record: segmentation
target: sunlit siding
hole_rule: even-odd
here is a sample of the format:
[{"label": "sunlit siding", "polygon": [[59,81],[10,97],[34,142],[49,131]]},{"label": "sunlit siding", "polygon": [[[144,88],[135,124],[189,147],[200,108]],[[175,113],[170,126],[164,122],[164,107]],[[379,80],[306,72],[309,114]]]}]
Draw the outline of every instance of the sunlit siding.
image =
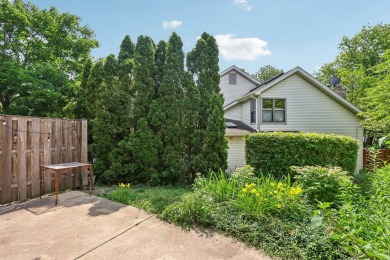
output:
[{"label": "sunlit siding", "polygon": [[239,98],[240,98],[245,94],[256,87],[256,85],[251,82],[237,73],[237,80],[236,84],[229,84],[229,73],[224,74],[220,79],[220,88],[225,100],[224,102],[224,106],[234,101]]},{"label": "sunlit siding", "polygon": [[238,120],[242,121],[242,117],[241,116],[242,112],[241,108],[241,104],[236,104],[236,105],[224,111],[224,117],[230,119]]},{"label": "sunlit siding", "polygon": [[[269,123],[260,123],[260,131],[300,131],[307,132],[330,133],[349,136],[356,138],[362,142],[362,129],[359,127],[360,121],[356,115],[339,103],[320,90],[309,83],[298,75],[293,75],[260,94],[262,98],[286,98],[286,123],[279,124]],[[362,149],[359,149],[359,170],[362,166]],[[261,112],[259,114],[261,119]]]},{"label": "sunlit siding", "polygon": [[252,125],[250,123],[250,99],[247,100],[232,107],[226,110],[225,111],[225,116],[223,117],[230,119],[239,120],[248,125]]},{"label": "sunlit siding", "polygon": [[244,137],[242,136],[234,136],[228,137],[230,136],[226,137],[225,137],[228,142],[228,159],[227,157],[228,165],[228,170],[233,171],[237,168],[241,167],[245,165],[245,148]]},{"label": "sunlit siding", "polygon": [[243,102],[241,108],[242,106],[242,111],[241,120],[242,122],[248,125],[252,125],[250,123],[250,99],[247,100]]}]

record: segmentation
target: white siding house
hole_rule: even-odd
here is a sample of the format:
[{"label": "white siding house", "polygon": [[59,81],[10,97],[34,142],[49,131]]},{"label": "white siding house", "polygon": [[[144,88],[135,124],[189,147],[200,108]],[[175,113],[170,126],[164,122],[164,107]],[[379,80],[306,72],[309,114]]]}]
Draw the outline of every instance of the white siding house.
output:
[{"label": "white siding house", "polygon": [[[363,134],[359,119],[356,115],[360,110],[302,69],[297,67],[262,84],[253,80],[248,79],[250,76],[233,66],[221,73],[221,90],[223,95],[227,90],[230,102],[225,104],[225,118],[232,120],[238,120],[255,131],[293,131],[312,132],[343,135],[350,136],[359,140],[360,144],[357,166],[357,171],[363,168],[362,144]],[[230,169],[242,166],[246,163],[242,158],[245,149],[243,139],[243,132],[240,139],[238,134],[232,138],[227,135],[230,131],[226,130],[226,137],[229,146],[228,155],[228,164]],[[231,71],[240,75],[241,80],[249,80],[244,86],[246,93],[242,94],[242,90],[233,93],[240,88],[238,79],[235,87],[230,86],[228,77]],[[250,85],[256,86],[248,91]],[[234,94],[236,98],[232,101]]]}]

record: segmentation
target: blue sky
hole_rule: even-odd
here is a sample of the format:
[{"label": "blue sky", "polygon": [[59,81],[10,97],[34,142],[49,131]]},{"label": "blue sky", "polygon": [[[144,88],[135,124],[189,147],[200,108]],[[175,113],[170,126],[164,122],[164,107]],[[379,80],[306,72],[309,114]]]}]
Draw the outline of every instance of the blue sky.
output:
[{"label": "blue sky", "polygon": [[286,71],[298,66],[312,73],[325,63],[330,62],[335,58],[338,52],[337,47],[343,36],[351,37],[360,31],[364,25],[374,25],[378,23],[390,23],[390,1],[386,0],[325,0],[267,0],[123,0],[32,0],[31,2],[41,8],[55,7],[61,12],[69,12],[82,18],[82,24],[87,25],[94,31],[101,46],[92,52],[94,58],[105,57],[111,53],[117,55],[119,51],[119,46],[125,35],[129,35],[134,43],[139,35],[148,35],[157,43],[161,40],[167,41],[170,35],[174,31],[179,34],[184,44],[183,50],[187,52],[194,48],[197,39],[204,31],[216,37],[220,50],[220,67],[221,71],[234,64],[250,73],[256,72],[260,67],[268,64]]}]

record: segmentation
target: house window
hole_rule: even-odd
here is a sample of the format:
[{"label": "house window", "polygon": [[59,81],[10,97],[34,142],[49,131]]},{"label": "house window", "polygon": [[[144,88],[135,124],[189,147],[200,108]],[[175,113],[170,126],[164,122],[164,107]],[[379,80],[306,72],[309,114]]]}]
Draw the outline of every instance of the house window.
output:
[{"label": "house window", "polygon": [[256,99],[251,99],[250,104],[250,120],[251,124],[255,124],[256,122]]},{"label": "house window", "polygon": [[235,73],[229,73],[229,84],[236,84],[237,82],[237,74]]},{"label": "house window", "polygon": [[286,115],[285,112],[285,99],[263,99],[262,116],[262,122],[285,122]]}]

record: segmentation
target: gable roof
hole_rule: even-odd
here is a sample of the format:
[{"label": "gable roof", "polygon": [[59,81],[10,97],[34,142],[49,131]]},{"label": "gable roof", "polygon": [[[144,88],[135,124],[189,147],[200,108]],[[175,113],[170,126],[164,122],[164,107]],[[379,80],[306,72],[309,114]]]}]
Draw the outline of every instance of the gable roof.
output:
[{"label": "gable roof", "polygon": [[[355,114],[361,112],[358,108],[325,85],[319,81],[310,74],[298,66],[291,70],[275,77],[270,80],[258,85],[256,87],[234,101],[228,104],[224,108],[225,110],[249,98],[260,95],[263,92],[279,83],[292,75],[296,74],[298,75],[310,83],[315,87],[330,97],[335,100]],[[224,74],[228,73],[228,70],[236,66],[233,66],[228,69],[224,71],[223,70]],[[245,73],[246,75],[254,80],[251,76]]]},{"label": "gable roof", "polygon": [[232,72],[233,71],[245,78],[257,86],[259,86],[262,84],[250,75],[241,69],[234,65],[230,67],[219,73],[221,77],[228,73]]}]

